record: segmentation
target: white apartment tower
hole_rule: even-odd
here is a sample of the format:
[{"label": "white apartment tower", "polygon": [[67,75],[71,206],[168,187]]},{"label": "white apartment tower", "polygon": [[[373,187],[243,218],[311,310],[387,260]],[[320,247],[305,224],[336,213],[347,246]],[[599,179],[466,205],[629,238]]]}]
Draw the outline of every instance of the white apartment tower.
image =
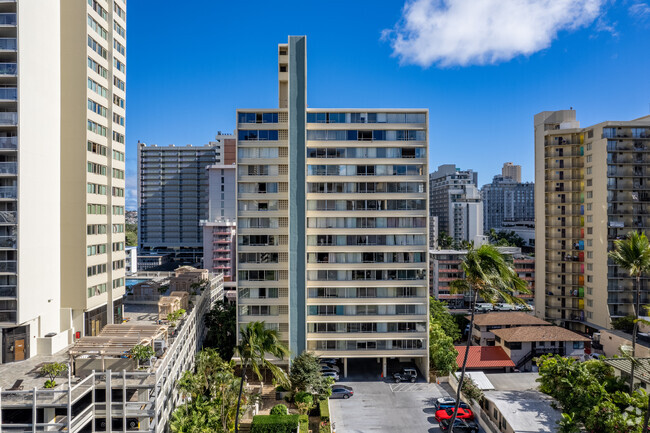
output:
[{"label": "white apartment tower", "polygon": [[428,371],[428,206],[427,185],[428,111],[424,109],[312,109],[306,105],[306,37],[291,36],[288,43],[278,45],[279,75],[279,109],[241,109],[237,111],[238,249],[238,323],[240,327],[251,321],[263,320],[268,327],[278,330],[295,357],[306,349],[324,357],[343,358],[345,374],[349,359],[356,359],[369,369],[386,374],[388,363],[397,359],[414,361],[423,373]]},{"label": "white apartment tower", "polygon": [[62,127],[61,132],[61,304],[65,310],[62,318],[63,328],[71,328],[80,335],[96,335],[105,324],[122,322],[122,297],[125,291],[125,215],[125,101],[126,63],[126,0],[101,0],[69,1],[65,0],[61,2],[61,100],[60,107]]}]

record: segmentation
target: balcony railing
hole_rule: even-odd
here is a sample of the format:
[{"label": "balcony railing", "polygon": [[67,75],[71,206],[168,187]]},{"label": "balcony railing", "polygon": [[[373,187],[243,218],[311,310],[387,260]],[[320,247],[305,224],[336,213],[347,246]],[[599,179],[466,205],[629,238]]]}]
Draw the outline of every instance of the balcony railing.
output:
[{"label": "balcony railing", "polygon": [[16,17],[16,13],[0,13],[0,25],[11,26],[15,26],[17,23]]},{"label": "balcony railing", "polygon": [[9,51],[15,51],[17,48],[17,42],[16,38],[0,38],[0,50]]},{"label": "balcony railing", "polygon": [[0,211],[0,224],[15,224],[17,220],[16,215],[17,217],[17,215],[16,211]]},{"label": "balcony railing", "polygon": [[6,100],[13,101],[17,100],[17,89],[15,88],[0,88],[0,100]]},{"label": "balcony railing", "polygon": [[17,149],[18,136],[12,136],[10,137],[0,137],[0,149]]},{"label": "balcony railing", "polygon": [[4,248],[15,249],[16,247],[16,236],[0,236],[0,248]]},{"label": "balcony railing", "polygon": [[17,163],[15,162],[0,162],[0,174],[17,174]]},{"label": "balcony railing", "polygon": [[2,62],[1,64],[0,62],[0,75],[5,76],[13,76],[17,75],[17,64],[15,63],[6,63]]},{"label": "balcony railing", "polygon": [[18,117],[16,112],[0,112],[0,125],[17,125],[17,119]]},{"label": "balcony railing", "polygon": [[17,269],[17,264],[15,260],[13,261],[0,261],[0,272],[11,272],[15,273]]},{"label": "balcony railing", "polygon": [[0,199],[16,199],[17,197],[17,188],[14,186],[0,186]]},{"label": "balcony railing", "polygon": [[0,297],[16,297],[17,292],[16,287],[15,285],[0,285]]}]

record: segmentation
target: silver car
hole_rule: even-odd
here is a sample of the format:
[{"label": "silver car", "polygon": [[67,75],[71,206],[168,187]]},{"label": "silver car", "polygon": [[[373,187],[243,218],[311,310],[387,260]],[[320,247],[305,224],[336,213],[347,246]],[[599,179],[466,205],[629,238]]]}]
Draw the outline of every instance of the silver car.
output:
[{"label": "silver car", "polygon": [[339,380],[339,375],[337,372],[333,371],[325,371],[327,372],[322,372],[322,375],[325,377],[330,377],[337,381]]}]

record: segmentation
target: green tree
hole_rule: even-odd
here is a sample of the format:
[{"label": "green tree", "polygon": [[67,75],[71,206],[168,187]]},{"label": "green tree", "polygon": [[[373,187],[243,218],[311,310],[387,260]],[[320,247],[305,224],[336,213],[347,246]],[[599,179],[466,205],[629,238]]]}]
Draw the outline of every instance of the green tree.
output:
[{"label": "green tree", "polygon": [[125,227],[125,231],[126,245],[129,246],[137,246],[137,234],[138,228],[137,224],[126,224]]},{"label": "green tree", "polygon": [[[514,269],[512,261],[502,254],[493,245],[482,245],[477,249],[471,244],[461,264],[461,268],[464,272],[465,278],[461,280],[455,280],[450,285],[452,292],[466,292],[470,294],[470,331],[473,327],[475,312],[475,307],[479,296],[487,302],[495,303],[500,300],[514,304],[525,304],[522,300],[516,297],[516,293],[530,294],[526,282],[520,278]],[[455,409],[450,423],[450,432],[453,432],[453,427],[460,402],[460,394],[463,384],[471,340],[468,336],[457,392]]]},{"label": "green tree", "polygon": [[632,333],[634,329],[634,326],[636,319],[634,315],[627,315],[629,316],[620,317],[612,320],[611,322],[612,328],[617,330],[621,330],[628,333]]},{"label": "green tree", "polygon": [[496,232],[494,228],[491,228],[488,235],[489,240],[493,245],[500,246],[505,246],[524,247],[525,243],[524,239],[513,231],[503,231]]},{"label": "green tree", "polygon": [[208,329],[204,345],[208,347],[215,347],[222,359],[229,360],[233,357],[236,340],[236,305],[230,303],[225,298],[215,303],[210,311],[205,317],[204,322],[207,329]]},{"label": "green tree", "polygon": [[56,385],[55,379],[60,375],[69,370],[67,364],[59,362],[51,362],[53,363],[48,363],[42,366],[39,373],[43,376],[48,376],[49,380],[46,381],[44,385],[45,388],[54,388]]},{"label": "green tree", "polygon": [[454,346],[453,339],[444,330],[440,324],[434,322],[432,317],[430,325],[429,334],[430,345],[429,345],[431,369],[439,376],[446,376],[456,371],[457,367],[457,359],[458,353]]},{"label": "green tree", "polygon": [[317,396],[318,400],[327,398],[331,393],[330,385],[331,381],[322,375],[319,361],[317,357],[311,353],[305,351],[298,356],[292,361],[289,376],[292,391],[305,391]]},{"label": "green tree", "polygon": [[445,232],[441,231],[438,238],[438,245],[440,249],[449,249],[453,248],[454,240],[454,239]]},{"label": "green tree", "polygon": [[[618,266],[626,270],[635,281],[635,297],[634,310],[635,322],[633,327],[632,340],[632,357],[636,356],[636,344],[638,329],[638,320],[640,313],[640,299],[641,277],[650,271],[650,244],[645,234],[635,231],[629,233],[625,239],[614,241],[614,249],[609,252],[609,258]],[[633,362],[631,365],[630,394],[634,389],[634,370],[635,366]]]},{"label": "green tree", "polygon": [[243,383],[246,377],[246,370],[249,366],[254,373],[261,381],[262,377],[262,369],[269,369],[276,380],[282,384],[289,386],[287,375],[282,369],[266,359],[266,354],[271,355],[281,360],[290,354],[289,349],[281,342],[277,331],[265,328],[265,323],[257,321],[248,323],[247,326],[240,330],[240,344],[235,347],[241,361],[242,371],[242,378],[237,405],[235,424],[235,433],[239,432],[238,431],[239,412],[243,387]]},{"label": "green tree", "polygon": [[151,346],[147,345],[138,344],[133,347],[129,352],[130,357],[136,360],[138,368],[140,366],[140,362],[148,360],[155,355],[155,351]]},{"label": "green tree", "polygon": [[452,338],[452,341],[459,341],[462,335],[456,321],[453,316],[446,307],[446,303],[435,299],[434,297],[430,297],[430,318],[432,322],[441,326],[441,327],[447,335]]}]

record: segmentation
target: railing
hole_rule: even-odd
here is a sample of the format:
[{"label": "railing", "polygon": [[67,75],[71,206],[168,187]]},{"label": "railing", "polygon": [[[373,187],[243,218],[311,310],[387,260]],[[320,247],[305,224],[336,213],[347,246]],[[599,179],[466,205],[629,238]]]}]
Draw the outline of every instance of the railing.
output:
[{"label": "railing", "polygon": [[0,75],[13,76],[17,75],[17,64],[15,63],[0,63]]},{"label": "railing", "polygon": [[15,273],[17,269],[16,261],[0,261],[0,272],[11,272]]},{"label": "railing", "polygon": [[17,163],[15,162],[0,162],[0,174],[16,174],[17,172]]},{"label": "railing", "polygon": [[7,87],[0,87],[0,100],[6,100],[13,101],[17,100],[17,88]]},{"label": "railing", "polygon": [[0,248],[8,248],[15,249],[16,247],[16,236],[0,236]]},{"label": "railing", "polygon": [[17,188],[13,186],[0,186],[0,199],[15,199],[17,196]]},{"label": "railing", "polygon": [[18,117],[16,112],[0,112],[0,125],[17,125],[17,123]]},{"label": "railing", "polygon": [[17,48],[17,42],[16,38],[0,38],[0,50],[4,50],[15,51]]},{"label": "railing", "polygon": [[17,221],[17,212],[15,211],[0,211],[0,224],[15,224]]},{"label": "railing", "polygon": [[16,15],[16,13],[0,13],[0,25],[12,25],[12,26],[17,24]]}]

